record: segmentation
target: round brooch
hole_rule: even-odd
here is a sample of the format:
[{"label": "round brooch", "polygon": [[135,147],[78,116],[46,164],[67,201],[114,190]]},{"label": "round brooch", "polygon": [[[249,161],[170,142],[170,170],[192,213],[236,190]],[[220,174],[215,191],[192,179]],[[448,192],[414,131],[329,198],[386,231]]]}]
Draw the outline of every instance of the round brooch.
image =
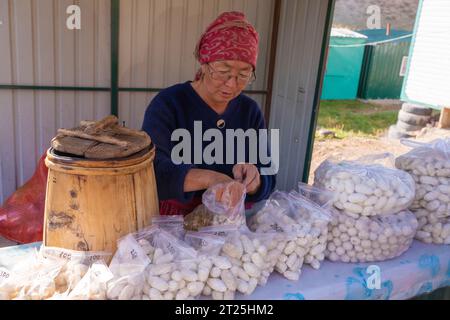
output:
[{"label": "round brooch", "polygon": [[221,129],[225,127],[225,120],[221,119],[220,118],[217,122],[217,126],[220,130]]}]

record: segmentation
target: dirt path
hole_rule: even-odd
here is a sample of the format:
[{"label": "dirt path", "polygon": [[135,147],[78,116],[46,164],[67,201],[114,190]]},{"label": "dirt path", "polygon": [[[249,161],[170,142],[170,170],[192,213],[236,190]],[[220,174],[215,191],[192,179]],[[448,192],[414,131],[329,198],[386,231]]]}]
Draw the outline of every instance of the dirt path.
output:
[{"label": "dirt path", "polygon": [[[386,152],[392,153],[396,157],[409,151],[411,149],[401,144],[399,140],[391,140],[383,136],[378,138],[367,138],[355,137],[343,139],[329,139],[321,141],[316,141],[313,150],[313,156],[309,179],[309,184],[313,183],[315,169],[325,160],[329,157],[334,157],[340,160],[353,160],[368,155],[378,154]],[[417,137],[416,141],[427,142],[439,138],[450,137],[450,130],[439,129],[435,128],[426,128]]]},{"label": "dirt path", "polygon": [[352,138],[317,141],[314,146],[312,163],[310,172],[309,183],[313,182],[315,169],[325,160],[329,157],[333,157],[339,160],[353,160],[363,156],[389,152],[397,156],[410,150],[408,147],[404,146],[397,140],[389,140],[386,138],[373,139],[356,137],[352,137]]}]

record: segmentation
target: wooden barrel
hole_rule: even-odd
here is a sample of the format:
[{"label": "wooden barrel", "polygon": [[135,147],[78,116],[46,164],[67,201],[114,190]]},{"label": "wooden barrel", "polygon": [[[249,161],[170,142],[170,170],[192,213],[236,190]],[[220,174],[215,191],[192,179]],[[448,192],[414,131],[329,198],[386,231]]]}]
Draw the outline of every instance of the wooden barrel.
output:
[{"label": "wooden barrel", "polygon": [[51,148],[47,151],[46,164],[49,169],[45,205],[44,230],[43,241],[46,246],[53,246],[82,251],[107,251],[112,253],[116,252],[116,241],[121,237],[151,224],[151,217],[159,214],[157,190],[153,164],[155,152],[154,148],[149,148],[129,157],[121,159],[101,160],[92,160],[61,155]]}]

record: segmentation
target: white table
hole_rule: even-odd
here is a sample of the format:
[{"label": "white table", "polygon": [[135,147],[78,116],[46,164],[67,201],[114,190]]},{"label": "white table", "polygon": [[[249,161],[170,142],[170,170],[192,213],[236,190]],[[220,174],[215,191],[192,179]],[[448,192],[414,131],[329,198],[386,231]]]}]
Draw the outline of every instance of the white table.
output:
[{"label": "white table", "polygon": [[[255,292],[250,296],[237,295],[236,299],[270,299],[274,300],[283,299],[380,299],[406,299],[432,291],[442,287],[450,286],[450,245],[428,245],[418,241],[414,241],[412,247],[400,257],[385,262],[369,263],[343,263],[324,261],[319,270],[315,270],[308,266],[304,266],[298,282],[293,282],[285,279],[275,273],[271,275],[266,286],[257,288]],[[380,269],[381,289],[368,289],[366,281],[372,274],[366,273],[367,267],[371,265],[377,265]]]},{"label": "white table", "polygon": [[[308,266],[304,266],[299,281],[293,282],[285,279],[275,273],[271,275],[266,286],[257,288],[251,296],[236,294],[236,300],[251,299],[272,300],[287,299],[406,299],[450,285],[450,245],[428,245],[414,240],[412,247],[400,257],[385,262],[371,263],[350,264],[324,261],[319,270],[314,270]],[[40,246],[40,242],[32,244],[10,247],[0,249],[0,267],[10,268],[18,260],[31,253]],[[371,275],[365,272],[370,265],[377,265],[380,269],[381,289],[368,289],[366,281]]]}]

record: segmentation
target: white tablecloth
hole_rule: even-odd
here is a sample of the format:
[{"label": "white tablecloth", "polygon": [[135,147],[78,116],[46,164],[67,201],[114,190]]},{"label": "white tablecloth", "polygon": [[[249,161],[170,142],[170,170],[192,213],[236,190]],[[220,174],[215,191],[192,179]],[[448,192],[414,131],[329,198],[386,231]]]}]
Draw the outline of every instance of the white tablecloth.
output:
[{"label": "white tablecloth", "polygon": [[[327,299],[407,299],[425,293],[433,291],[441,287],[450,286],[450,246],[442,245],[428,245],[414,240],[412,247],[400,257],[385,262],[369,263],[343,263],[324,261],[319,270],[315,270],[308,266],[304,266],[298,282],[293,282],[285,279],[276,273],[272,274],[266,286],[257,288],[251,296],[237,295],[237,299],[288,299],[292,300]],[[377,265],[380,269],[381,289],[367,289],[366,280],[372,275],[366,272],[369,265]]]},{"label": "white tablecloth", "polygon": [[[237,294],[236,299],[252,299],[272,300],[285,299],[289,300],[316,299],[406,299],[450,285],[450,245],[428,245],[414,240],[412,247],[400,257],[385,262],[352,264],[324,261],[319,270],[314,270],[308,266],[304,266],[299,281],[293,282],[285,279],[273,272],[265,287],[258,287],[252,295],[248,296]],[[9,269],[18,260],[40,247],[40,242],[28,245],[9,247],[0,249],[0,266]],[[369,265],[377,265],[380,269],[381,289],[369,289],[366,282],[370,275],[366,271]]]}]

